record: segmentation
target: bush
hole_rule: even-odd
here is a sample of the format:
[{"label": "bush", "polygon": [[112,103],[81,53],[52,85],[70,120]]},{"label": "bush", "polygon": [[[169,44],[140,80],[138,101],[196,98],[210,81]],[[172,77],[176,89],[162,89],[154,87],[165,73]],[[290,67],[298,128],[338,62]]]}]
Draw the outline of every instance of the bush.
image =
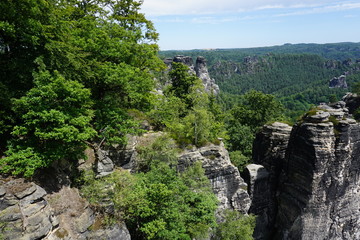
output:
[{"label": "bush", "polygon": [[214,236],[213,240],[251,240],[253,239],[252,235],[255,227],[255,216],[252,215],[246,216],[236,211],[226,210],[224,213],[224,218],[225,218],[224,222],[220,223],[215,230]]},{"label": "bush", "polygon": [[119,221],[125,221],[128,228],[133,239],[186,239],[190,240],[197,237],[206,237],[210,228],[215,227],[215,210],[217,207],[217,200],[210,187],[209,181],[204,175],[204,171],[200,165],[196,164],[181,174],[177,173],[176,170],[163,163],[159,162],[158,165],[152,167],[150,171],[133,175],[126,171],[116,171],[109,176],[100,179],[96,179],[89,174],[85,179],[85,184],[81,191],[83,195],[87,198],[92,205],[98,208],[106,208],[106,206],[114,206],[112,217]]}]

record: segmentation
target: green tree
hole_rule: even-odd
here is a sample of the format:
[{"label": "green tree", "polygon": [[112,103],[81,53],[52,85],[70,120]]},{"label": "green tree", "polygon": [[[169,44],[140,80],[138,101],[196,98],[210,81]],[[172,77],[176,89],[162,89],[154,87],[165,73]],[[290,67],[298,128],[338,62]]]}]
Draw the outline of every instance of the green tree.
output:
[{"label": "green tree", "polygon": [[197,164],[180,174],[174,169],[163,163],[157,164],[153,164],[151,170],[146,173],[132,175],[126,171],[116,172],[107,177],[97,180],[93,178],[87,179],[87,184],[83,187],[82,192],[90,201],[93,205],[104,206],[105,199],[109,199],[114,203],[115,211],[114,216],[117,221],[124,219],[133,239],[193,239],[199,237],[205,237],[208,233],[210,228],[215,226],[215,210],[217,206],[217,201],[215,196],[212,192],[209,181],[204,175],[204,171],[201,165]]},{"label": "green tree", "polygon": [[230,110],[230,114],[227,120],[226,126],[229,136],[229,140],[227,141],[230,151],[240,150],[245,156],[250,157],[251,155],[252,141],[253,141],[255,132],[266,123],[271,121],[283,119],[284,108],[279,101],[277,101],[273,95],[266,94],[253,90],[247,93],[243,96],[244,102]]},{"label": "green tree", "polygon": [[170,92],[187,104],[188,109],[192,107],[192,102],[190,98],[189,100],[189,96],[193,86],[198,82],[201,81],[194,75],[189,73],[189,67],[181,63],[177,63],[175,62],[173,63],[172,64],[172,69],[169,73],[170,78],[172,83],[170,88],[169,89]]},{"label": "green tree", "polygon": [[220,223],[215,230],[214,239],[219,240],[251,240],[253,239],[252,235],[254,230],[255,224],[255,216],[249,215],[251,216],[245,216],[239,212],[233,211],[225,211],[224,222]]},{"label": "green tree", "polygon": [[[162,69],[164,65],[157,56],[158,47],[156,43],[158,35],[153,26],[139,11],[142,1],[128,0],[100,0],[96,1],[74,0],[57,1],[53,0],[33,0],[15,1],[5,0],[0,3],[0,62],[2,66],[0,73],[0,88],[8,93],[1,96],[0,132],[5,136],[1,139],[0,152],[5,150],[5,142],[11,138],[11,143],[8,147],[7,157],[18,155],[23,161],[24,165],[30,153],[42,159],[40,150],[26,148],[26,156],[22,157],[24,141],[30,142],[31,137],[23,138],[20,134],[33,135],[43,138],[61,138],[61,141],[74,143],[73,148],[81,148],[83,141],[94,137],[94,140],[103,143],[126,143],[126,134],[139,132],[137,123],[128,114],[128,109],[135,108],[145,112],[151,109],[153,97],[151,91],[154,86],[153,72]],[[39,135],[39,131],[43,126],[40,120],[29,121],[19,114],[19,107],[22,97],[30,100],[35,92],[44,87],[44,83],[39,84],[38,75],[47,72],[59,74],[53,78],[73,86],[78,92],[87,91],[91,106],[84,104],[84,108],[92,108],[91,114],[82,111],[70,122],[75,126],[82,126],[78,138],[76,128],[64,128],[62,134],[51,129],[48,134]],[[48,110],[54,121],[60,124],[62,117],[56,104],[51,104]],[[62,107],[62,114],[72,116],[72,109]],[[88,124],[97,131],[87,134],[84,125]],[[54,144],[53,151],[60,153],[63,146]],[[37,164],[36,166],[47,166],[50,164]],[[50,140],[46,140],[47,148]],[[23,172],[23,165],[22,170],[11,172]],[[13,98],[19,100],[9,101]],[[28,116],[31,111],[29,106]]]},{"label": "green tree", "polygon": [[90,124],[93,116],[92,106],[92,102],[90,98],[90,91],[81,84],[76,81],[67,80],[57,73],[51,74],[47,71],[34,75],[35,81],[35,86],[23,97],[14,101],[14,112],[19,115],[21,120],[14,128],[12,133],[15,138],[10,144],[6,153],[7,157],[0,160],[1,168],[3,172],[10,172],[15,175],[22,174],[27,177],[31,176],[37,168],[47,167],[55,161],[63,159],[71,159],[76,160],[81,154],[84,149],[85,144],[84,142],[94,136],[96,132]]}]

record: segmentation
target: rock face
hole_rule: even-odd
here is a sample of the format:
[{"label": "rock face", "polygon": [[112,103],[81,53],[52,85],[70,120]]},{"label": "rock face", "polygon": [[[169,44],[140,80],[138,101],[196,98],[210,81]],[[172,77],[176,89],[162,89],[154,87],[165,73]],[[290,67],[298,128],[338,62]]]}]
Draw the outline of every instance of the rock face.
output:
[{"label": "rock face", "polygon": [[348,109],[350,114],[353,114],[358,107],[360,107],[360,97],[355,94],[351,93],[347,93],[342,99],[346,104],[346,106]]},{"label": "rock face", "polygon": [[216,84],[214,79],[210,78],[210,77],[206,63],[206,62],[205,58],[200,56],[196,60],[195,70],[196,72],[196,76],[200,78],[202,81],[206,91],[215,95],[219,94],[220,90],[218,85]]},{"label": "rock face", "polygon": [[187,66],[189,67],[189,71],[190,73],[195,75],[202,80],[204,87],[207,92],[215,95],[219,94],[220,90],[218,85],[214,82],[216,81],[210,77],[206,63],[206,59],[203,57],[199,56],[196,60],[195,66],[192,57],[179,55],[177,56],[176,56],[172,59],[165,59],[164,62],[168,67],[170,70],[172,62],[182,63]]},{"label": "rock face", "polygon": [[4,239],[39,239],[44,238],[49,235],[49,233],[59,225],[59,223],[53,214],[52,210],[49,206],[48,202],[44,198],[46,194],[45,190],[33,183],[26,183],[21,180],[11,180],[7,182],[2,181],[0,188],[0,222],[1,224],[0,233]]},{"label": "rock face", "polygon": [[191,165],[197,161],[201,161],[202,165],[205,170],[205,174],[209,179],[212,185],[212,188],[219,201],[218,213],[221,213],[225,209],[232,209],[237,210],[243,213],[247,213],[250,206],[250,199],[247,190],[247,185],[241,177],[237,168],[231,164],[229,156],[227,151],[224,147],[223,142],[219,145],[212,145],[196,149],[183,152],[179,157],[179,169],[182,170]]},{"label": "rock face", "polygon": [[344,89],[348,88],[348,86],[346,80],[346,75],[342,75],[338,77],[334,77],[334,78],[330,80],[329,84],[329,88],[346,88]]},{"label": "rock face", "polygon": [[79,196],[77,189],[64,186],[60,191],[56,192],[48,193],[40,186],[32,182],[26,182],[22,179],[4,179],[0,181],[0,238],[10,240],[16,239],[23,240],[42,239],[53,240],[104,239],[111,240],[119,239],[130,240],[130,234],[125,226],[117,225],[105,227],[100,224],[101,220],[89,206],[87,202]]},{"label": "rock face", "polygon": [[[315,112],[304,117],[303,121],[294,126],[291,132],[283,162],[280,166],[280,173],[276,180],[278,184],[275,196],[277,204],[276,211],[271,213],[271,219],[276,218],[269,235],[260,234],[257,229],[254,236],[258,239],[360,239],[360,147],[360,125],[348,115],[348,111],[344,106],[343,101],[331,106],[321,105]],[[269,151],[265,151],[256,158],[269,172],[269,187],[273,186],[271,167],[269,169],[269,163],[278,161],[278,156],[283,156],[283,150],[272,156],[270,149],[276,149],[275,144],[273,148],[269,147]],[[258,207],[261,218],[269,212],[270,207],[265,207],[263,211]],[[263,139],[265,147],[272,140],[272,135]],[[278,149],[283,149],[284,144],[280,143]],[[257,206],[254,201],[251,209]],[[253,192],[253,200],[257,193]]]},{"label": "rock face", "polygon": [[332,122],[324,121],[315,123],[305,122],[294,127],[291,135],[287,152],[286,174],[279,200],[278,223],[279,228],[277,232],[278,238],[299,239],[360,239],[360,207],[359,178],[360,172],[359,156],[360,125],[352,119],[343,118],[339,118]]},{"label": "rock face", "polygon": [[250,193],[252,200],[251,208],[249,212],[258,216],[256,220],[256,225],[254,237],[256,239],[271,239],[274,229],[278,207],[277,202],[277,195],[283,167],[285,163],[285,154],[288,144],[292,127],[286,124],[276,122],[270,125],[265,125],[261,131],[256,136],[253,146],[253,161],[258,165],[252,164],[247,167],[247,171],[245,171],[245,179],[249,185]]}]

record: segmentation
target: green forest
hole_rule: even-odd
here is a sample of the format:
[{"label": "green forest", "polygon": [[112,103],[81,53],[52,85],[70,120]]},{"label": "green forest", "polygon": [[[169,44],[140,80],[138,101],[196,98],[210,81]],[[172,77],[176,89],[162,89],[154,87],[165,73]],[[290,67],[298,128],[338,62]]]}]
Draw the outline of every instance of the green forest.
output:
[{"label": "green forest", "polygon": [[[338,43],[336,44],[286,44],[282,46],[247,49],[227,49],[205,50],[177,51],[162,51],[160,55],[164,58],[182,54],[190,56],[194,58],[199,55],[205,56],[207,60],[210,76],[215,79],[221,90],[220,98],[223,104],[229,109],[237,102],[240,96],[251,90],[256,90],[268,94],[272,94],[284,105],[286,110],[285,115],[293,122],[303,113],[308,110],[311,106],[324,102],[339,101],[346,92],[352,91],[352,87],[360,80],[360,43]],[[329,88],[329,81],[333,78],[344,74],[348,75],[346,79],[349,88],[345,89],[341,88]]]},{"label": "green forest", "polygon": [[[210,235],[214,239],[251,239],[256,218],[233,211],[225,211],[223,222],[217,222],[215,217],[218,201],[212,190],[201,164],[195,164],[184,171],[177,170],[177,155],[181,150],[204,146],[210,143],[217,144],[222,138],[230,154],[231,161],[241,170],[251,161],[253,140],[256,133],[264,124],[276,121],[292,122],[317,102],[337,101],[348,89],[329,89],[328,80],[349,71],[348,83],[350,87],[360,81],[359,44],[348,43],[321,45],[286,45],[274,48],[178,52],[174,51],[160,52],[157,43],[159,36],[153,24],[141,12],[142,1],[130,0],[25,0],[21,1],[1,0],[0,5],[0,73],[0,172],[2,177],[21,177],[35,181],[51,168],[61,171],[72,169],[71,177],[72,183],[90,203],[93,208],[99,210],[103,216],[102,224],[110,225],[116,222],[125,222],[133,239],[203,239]],[[84,150],[89,148],[95,151],[115,145],[126,145],[129,135],[142,135],[148,131],[155,131],[163,133],[152,142],[138,149],[140,159],[133,173],[120,169],[105,177],[97,178],[93,170],[81,172],[77,170],[78,159],[86,158]],[[173,63],[170,71],[163,61],[165,57],[172,57],[179,54],[194,56],[203,55],[208,61],[209,72],[220,87],[221,95],[215,96],[206,92],[201,80],[189,72],[188,67],[180,63]],[[104,209],[110,200],[115,210],[108,214]],[[143,127],[145,121],[151,126],[151,130]]]}]

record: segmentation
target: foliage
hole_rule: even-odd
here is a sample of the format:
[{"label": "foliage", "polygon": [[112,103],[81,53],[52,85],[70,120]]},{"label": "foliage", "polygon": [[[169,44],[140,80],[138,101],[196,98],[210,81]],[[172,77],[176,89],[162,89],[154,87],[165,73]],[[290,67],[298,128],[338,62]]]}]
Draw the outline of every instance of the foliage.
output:
[{"label": "foliage", "polygon": [[245,168],[247,164],[248,165],[251,159],[243,154],[241,151],[231,151],[233,152],[229,152],[231,162],[238,168],[241,173]]},{"label": "foliage", "polygon": [[170,138],[167,134],[163,134],[152,141],[146,145],[137,147],[138,156],[136,162],[136,170],[143,172],[150,170],[150,166],[161,163],[165,163],[171,166],[176,166],[178,149],[174,140]]},{"label": "foliage", "polygon": [[48,167],[52,162],[63,159],[77,159],[81,154],[84,149],[84,141],[94,136],[95,132],[90,123],[93,116],[92,105],[90,98],[90,91],[86,89],[79,83],[75,81],[67,80],[57,73],[52,76],[49,72],[45,71],[35,75],[35,86],[23,97],[14,101],[13,105],[15,113],[20,116],[21,121],[14,128],[12,133],[16,138],[11,143],[6,153],[7,157],[0,160],[3,172],[10,172],[15,175],[22,174],[27,177],[31,176],[37,168]]},{"label": "foliage", "polygon": [[169,73],[170,78],[172,83],[170,89],[169,87],[169,91],[179,98],[184,102],[186,103],[188,109],[192,107],[192,102],[190,98],[190,95],[192,88],[199,80],[195,75],[191,74],[189,74],[189,68],[185,65],[181,63],[176,63],[175,61],[172,65],[172,69]]},{"label": "foliage", "polygon": [[214,212],[216,208],[217,204],[216,198],[210,188],[209,181],[204,175],[204,171],[200,165],[196,165],[183,173],[179,174],[167,165],[159,162],[159,164],[146,173],[131,175],[125,171],[121,171],[99,180],[92,179],[88,180],[82,191],[92,204],[99,206],[107,199],[111,199],[115,207],[115,212],[114,217],[120,220],[125,220],[133,239],[192,239],[196,237],[201,237],[206,235],[210,227],[215,226],[215,217]]},{"label": "foliage", "polygon": [[230,114],[226,122],[226,127],[229,137],[228,141],[226,142],[230,151],[241,151],[242,154],[250,159],[252,150],[252,143],[254,139],[255,133],[258,129],[268,122],[284,118],[283,115],[284,107],[277,101],[273,95],[263,93],[253,90],[251,90],[243,96],[243,103],[231,109]]},{"label": "foliage", "polygon": [[179,122],[182,116],[186,115],[186,105],[180,98],[176,97],[172,94],[168,94],[167,96],[161,95],[156,96],[156,98],[154,102],[154,109],[150,110],[148,114],[150,118],[152,123],[156,128],[161,129],[167,126],[173,122]]},{"label": "foliage", "polygon": [[359,53],[359,43],[340,43],[336,44],[305,44],[287,45],[263,48],[241,49],[220,49],[208,51],[202,50],[198,50],[182,52],[166,51],[160,53],[168,58],[169,54],[178,55],[180,54],[195,57],[199,55],[204,56],[208,61],[210,75],[215,79],[221,90],[221,98],[226,105],[227,110],[238,102],[239,95],[247,92],[252,89],[276,96],[280,100],[287,110],[285,114],[295,122],[297,117],[305,112],[313,105],[317,105],[321,102],[328,102],[331,96],[331,100],[339,99],[350,90],[338,88],[329,88],[329,80],[347,72],[347,83],[351,90],[353,83],[359,82],[359,63],[355,61],[360,58]]},{"label": "foliage", "polygon": [[1,161],[3,171],[31,176],[36,168],[49,166],[52,162],[62,159],[76,158],[83,147],[85,141],[93,140],[104,143],[125,144],[126,134],[139,134],[138,123],[128,115],[127,110],[133,108],[143,111],[151,110],[153,98],[151,91],[154,87],[153,72],[163,69],[164,65],[157,56],[158,47],[156,43],[158,36],[152,23],[145,18],[144,14],[138,12],[143,1],[129,0],[104,0],[92,1],[74,0],[56,1],[34,0],[14,1],[6,0],[0,2],[0,62],[2,66],[0,73],[0,89],[4,91],[0,99],[0,132],[3,137],[0,142],[0,153],[6,151],[7,158]]},{"label": "foliage", "polygon": [[229,210],[224,212],[225,221],[218,226],[215,230],[214,239],[217,240],[231,240],[235,239],[240,240],[251,240],[253,239],[252,235],[254,230],[255,224],[255,216],[249,215],[251,216],[245,216],[238,212]]}]

